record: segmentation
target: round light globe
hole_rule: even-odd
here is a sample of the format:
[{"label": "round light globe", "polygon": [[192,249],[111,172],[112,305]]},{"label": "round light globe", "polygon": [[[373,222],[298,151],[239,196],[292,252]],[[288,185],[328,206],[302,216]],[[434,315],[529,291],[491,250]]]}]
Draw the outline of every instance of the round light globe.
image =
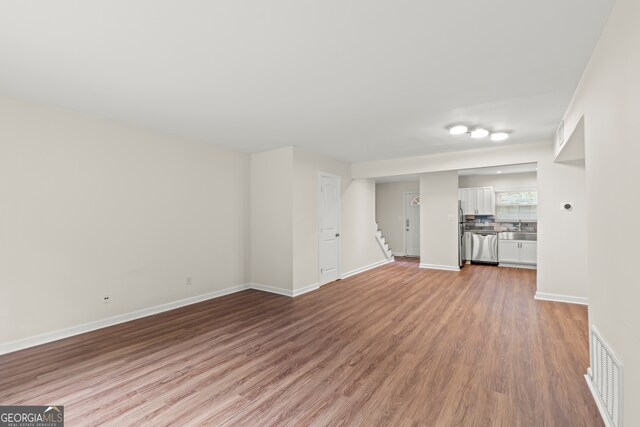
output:
[{"label": "round light globe", "polygon": [[509,136],[507,133],[503,132],[496,132],[491,134],[491,140],[494,141],[503,141],[509,138]]},{"label": "round light globe", "polygon": [[455,125],[449,129],[450,134],[453,135],[460,135],[464,134],[468,131],[468,127],[464,125]]},{"label": "round light globe", "polygon": [[487,137],[489,135],[489,131],[485,129],[481,128],[477,128],[471,132],[471,137],[475,139],[478,139]]}]

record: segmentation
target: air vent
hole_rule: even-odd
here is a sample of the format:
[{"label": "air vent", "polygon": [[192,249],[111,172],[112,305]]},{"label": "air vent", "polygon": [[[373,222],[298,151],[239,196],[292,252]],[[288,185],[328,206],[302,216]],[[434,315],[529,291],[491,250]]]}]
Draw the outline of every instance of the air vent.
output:
[{"label": "air vent", "polygon": [[590,367],[587,372],[586,378],[606,425],[616,427],[622,427],[622,382],[623,376],[622,363],[617,359],[608,345],[602,338],[595,327],[592,325],[590,333]]}]

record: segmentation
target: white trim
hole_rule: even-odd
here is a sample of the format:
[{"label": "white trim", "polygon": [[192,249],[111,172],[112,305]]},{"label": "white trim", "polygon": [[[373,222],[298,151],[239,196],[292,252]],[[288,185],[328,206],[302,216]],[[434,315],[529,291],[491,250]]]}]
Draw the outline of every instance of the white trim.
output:
[{"label": "white trim", "polygon": [[45,333],[0,344],[0,355],[55,341],[77,335],[115,325],[133,320],[168,311],[185,306],[220,297],[248,289],[249,285],[243,284],[176,301],[123,314],[103,319]]},{"label": "white trim", "polygon": [[[494,193],[501,192],[538,192],[538,187],[517,187],[513,188],[494,188]],[[531,172],[522,172],[525,173],[533,173]]]},{"label": "white trim", "polygon": [[[338,233],[342,235],[341,226],[341,220],[342,212],[341,208],[342,188],[342,176],[320,171],[318,172],[317,191],[317,207],[316,205],[317,217],[318,245],[318,283],[320,283],[321,276],[320,269],[321,271],[320,257],[322,241],[322,234],[320,230],[321,224],[321,177],[333,178],[338,180],[338,189],[339,193],[338,202]],[[338,255],[337,278],[341,279],[341,238],[338,236]]]},{"label": "white trim", "polygon": [[541,300],[558,302],[569,303],[584,305],[588,305],[588,298],[584,297],[569,296],[549,293],[536,292],[535,297],[533,297],[537,300]]},{"label": "white trim", "polygon": [[271,293],[279,295],[291,297],[294,295],[292,290],[280,288],[262,284],[254,283],[250,283],[247,288],[251,289]]},{"label": "white trim", "polygon": [[292,297],[296,297],[309,292],[319,289],[320,287],[318,283],[315,283],[301,288],[295,289],[292,292]]},{"label": "white trim", "polygon": [[341,279],[345,279],[352,276],[372,269],[395,261],[393,259],[389,260],[385,259],[371,264],[369,265],[352,270],[342,275]]},{"label": "white trim", "polygon": [[455,266],[439,265],[432,264],[420,263],[419,268],[424,269],[433,269],[437,270],[454,271],[459,272],[460,270],[459,266]]},{"label": "white trim", "polygon": [[389,249],[389,244],[384,242],[384,237],[380,237],[381,233],[382,232],[378,231],[375,236],[376,239],[379,244],[379,245],[385,256],[388,260],[392,259],[394,255],[393,254]]},{"label": "white trim", "polygon": [[613,423],[609,419],[608,415],[594,386],[589,375],[585,373],[584,377],[589,389],[596,404],[602,419],[606,427],[615,427]]},{"label": "white trim", "polygon": [[0,355],[9,353],[85,333],[168,311],[178,308],[216,298],[249,289],[257,290],[290,297],[295,297],[320,288],[317,283],[299,289],[289,290],[253,283],[235,286],[180,300],[119,315],[87,323],[12,341],[0,344]]},{"label": "white trim", "polygon": [[528,269],[533,269],[533,270],[537,269],[537,265],[527,264],[507,263],[500,262],[498,266],[501,267],[515,268]]},{"label": "white trim", "polygon": [[270,286],[256,283],[251,283],[247,285],[248,289],[252,289],[275,294],[290,297],[294,297],[319,289],[318,283],[311,284],[302,288],[291,290]]},{"label": "white trim", "polygon": [[[391,252],[393,256],[405,257],[407,255],[403,252],[395,252],[393,251]],[[413,257],[415,256],[410,256]]]}]

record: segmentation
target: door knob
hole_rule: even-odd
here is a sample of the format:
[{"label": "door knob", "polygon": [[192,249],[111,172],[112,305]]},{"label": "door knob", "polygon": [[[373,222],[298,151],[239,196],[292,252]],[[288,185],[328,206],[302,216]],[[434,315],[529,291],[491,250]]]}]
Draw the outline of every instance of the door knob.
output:
[{"label": "door knob", "polygon": [[340,233],[336,233],[335,236],[336,237],[340,237]]}]

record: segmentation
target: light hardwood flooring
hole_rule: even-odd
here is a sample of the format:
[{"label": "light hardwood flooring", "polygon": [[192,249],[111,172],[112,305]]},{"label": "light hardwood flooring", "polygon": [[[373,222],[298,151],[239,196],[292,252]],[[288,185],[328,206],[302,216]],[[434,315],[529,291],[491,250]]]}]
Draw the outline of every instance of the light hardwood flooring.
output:
[{"label": "light hardwood flooring", "polygon": [[277,426],[335,425],[396,426],[603,426],[583,377],[588,365],[587,307],[534,300],[536,271],[468,265],[460,273],[419,269],[415,260],[400,257],[397,262],[336,282],[294,299],[250,290],[0,357],[0,404],[65,404],[66,425],[154,425]]}]

